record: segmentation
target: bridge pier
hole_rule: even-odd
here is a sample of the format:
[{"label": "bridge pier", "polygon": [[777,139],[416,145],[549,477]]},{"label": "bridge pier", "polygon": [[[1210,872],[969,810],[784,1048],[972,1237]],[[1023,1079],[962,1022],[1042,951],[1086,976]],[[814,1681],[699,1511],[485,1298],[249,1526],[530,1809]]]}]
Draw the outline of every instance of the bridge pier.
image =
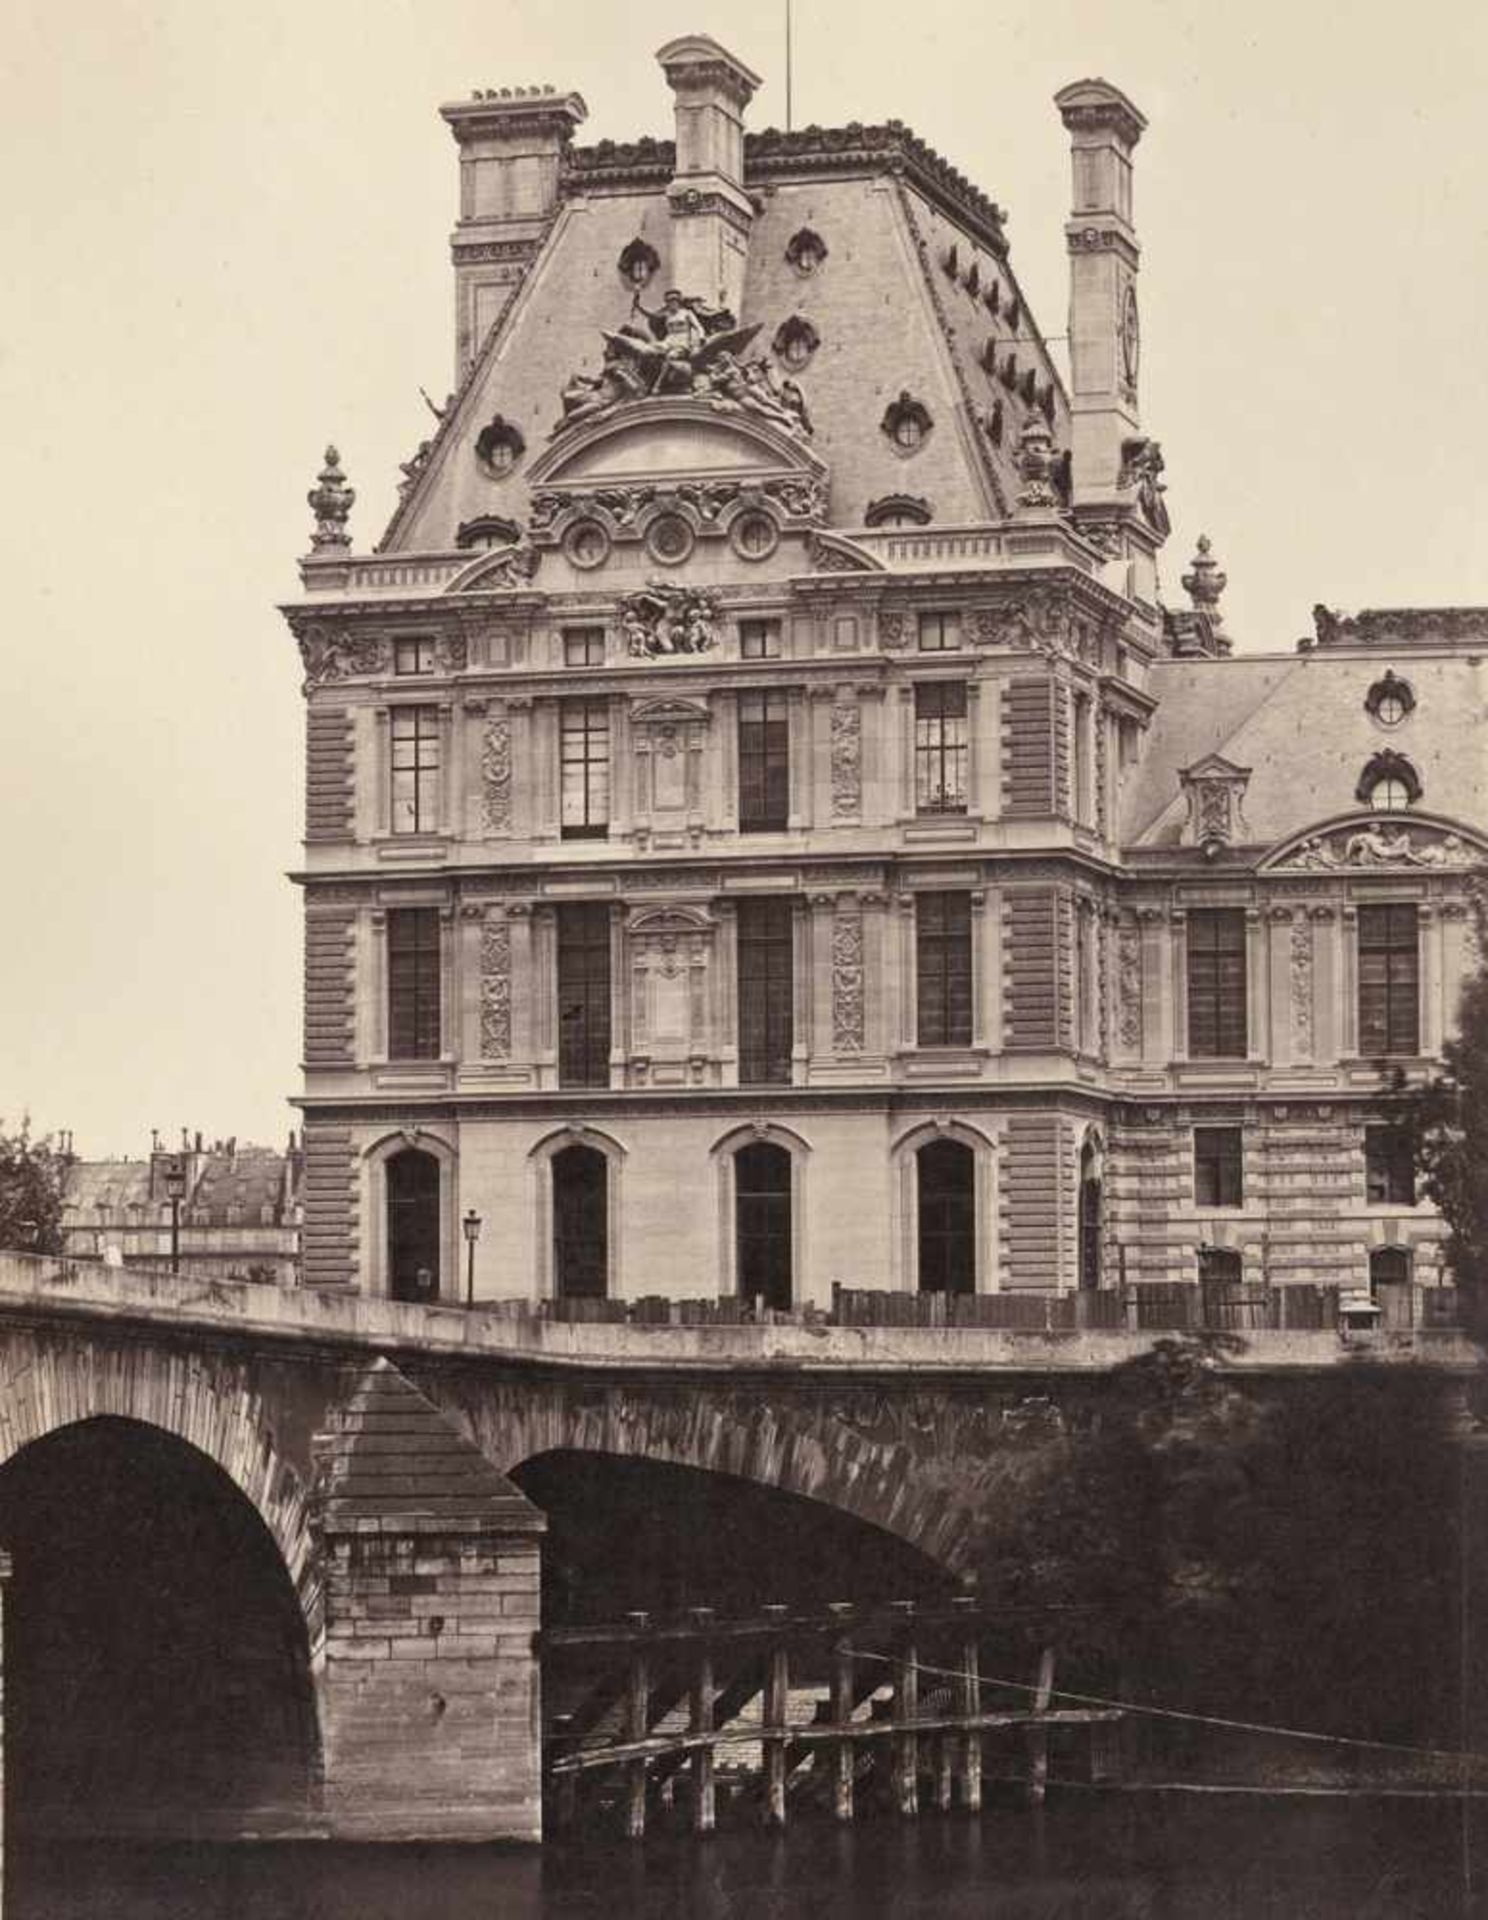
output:
[{"label": "bridge pier", "polygon": [[325,1641],[317,1679],[322,1738],[322,1814],[333,1838],[538,1841],[541,1837],[540,1718],[535,1636],[539,1619],[541,1514],[385,1358],[363,1373],[331,1432],[317,1436],[316,1524],[325,1565]]}]

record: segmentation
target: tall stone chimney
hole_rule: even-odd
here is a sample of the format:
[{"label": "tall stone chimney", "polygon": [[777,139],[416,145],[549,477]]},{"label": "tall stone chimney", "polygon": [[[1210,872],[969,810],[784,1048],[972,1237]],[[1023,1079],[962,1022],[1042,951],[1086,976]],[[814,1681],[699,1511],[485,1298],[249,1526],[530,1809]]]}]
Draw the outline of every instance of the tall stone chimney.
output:
[{"label": "tall stone chimney", "polygon": [[707,35],[688,35],[669,42],[656,54],[674,94],[676,164],[667,195],[672,217],[671,282],[686,296],[696,296],[739,313],[753,207],[744,189],[743,114],[761,79]]},{"label": "tall stone chimney", "polygon": [[1071,136],[1073,179],[1072,211],[1066,229],[1070,266],[1069,340],[1073,413],[1072,500],[1076,509],[1111,509],[1132,504],[1129,491],[1120,489],[1125,464],[1122,449],[1141,438],[1138,397],[1139,331],[1136,284],[1140,251],[1132,221],[1132,152],[1147,124],[1143,116],[1119,90],[1099,78],[1074,82],[1055,95],[1055,103]]},{"label": "tall stone chimney", "polygon": [[456,315],[456,384],[461,380],[527,263],[533,258],[559,198],[559,178],[563,152],[588,110],[578,93],[557,94],[550,86],[479,92],[469,100],[443,105],[440,110],[460,149],[460,213],[451,241],[455,275]]}]

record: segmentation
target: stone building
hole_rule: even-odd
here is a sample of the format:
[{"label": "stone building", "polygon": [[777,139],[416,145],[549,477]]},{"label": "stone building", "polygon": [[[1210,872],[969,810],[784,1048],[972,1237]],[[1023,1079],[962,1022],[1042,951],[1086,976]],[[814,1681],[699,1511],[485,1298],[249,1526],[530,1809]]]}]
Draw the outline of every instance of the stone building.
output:
[{"label": "stone building", "polygon": [[177,1167],[183,1176],[177,1227],[179,1269],[204,1276],[295,1285],[299,1266],[301,1152],[293,1135],[283,1152],[227,1139],[204,1144],[203,1135],[184,1132],[178,1151],[162,1146],[157,1137],[147,1158],[98,1160],[68,1159],[61,1225],[65,1253],[125,1266],[167,1267],[172,1249],[172,1203],[168,1174]]},{"label": "stone building", "polygon": [[1466,887],[1488,825],[1481,748],[1488,610],[1317,613],[1315,641],[1232,653],[1207,542],[1184,577],[1188,606],[1160,604],[1155,558],[1169,531],[1160,447],[1143,429],[1132,161],[1145,121],[1113,85],[1077,81],[1055,99],[1072,148],[1068,386],[1013,273],[1000,209],[903,125],[745,133],[755,74],[701,35],[661,49],[676,138],[581,145],[582,99],[544,89],[487,91],[441,109],[457,146],[456,385],[375,549],[352,548],[347,477],[328,451],[300,599],[285,609],[306,667],[305,1283],[412,1297],[463,1297],[462,1215],[481,1215],[476,1297],[744,1296],[769,1307],[829,1303],[834,1287],[960,1295],[1090,1293],[1154,1282],[1375,1285],[1398,1306],[1404,1281],[1437,1282],[1439,1235],[1374,1104],[1381,1056],[1421,1073],[1447,1031],[1474,940]]}]

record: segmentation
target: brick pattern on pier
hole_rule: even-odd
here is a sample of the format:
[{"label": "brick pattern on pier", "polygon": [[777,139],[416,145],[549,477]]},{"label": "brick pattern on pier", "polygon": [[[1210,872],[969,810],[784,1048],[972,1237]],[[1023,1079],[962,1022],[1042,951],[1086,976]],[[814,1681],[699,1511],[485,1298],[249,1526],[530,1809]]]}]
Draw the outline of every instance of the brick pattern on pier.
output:
[{"label": "brick pattern on pier", "polygon": [[337,1836],[389,1839],[538,1839],[541,1828],[537,1668],[532,1648],[539,1615],[541,1514],[383,1358],[364,1373],[331,1432],[317,1437],[317,1521],[326,1560],[326,1653],[320,1677],[325,1815]]}]

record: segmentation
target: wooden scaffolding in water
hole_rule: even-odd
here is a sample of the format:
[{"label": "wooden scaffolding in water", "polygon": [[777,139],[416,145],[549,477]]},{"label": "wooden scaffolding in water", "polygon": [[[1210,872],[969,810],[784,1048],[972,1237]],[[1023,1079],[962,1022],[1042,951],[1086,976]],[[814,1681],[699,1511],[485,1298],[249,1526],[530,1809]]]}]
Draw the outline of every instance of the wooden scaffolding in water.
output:
[{"label": "wooden scaffolding in water", "polygon": [[[649,1809],[685,1801],[694,1832],[709,1833],[716,1823],[720,1762],[758,1753],[757,1785],[766,1822],[783,1827],[793,1802],[828,1801],[836,1820],[852,1821],[865,1798],[913,1817],[926,1805],[975,1813],[982,1805],[984,1743],[995,1736],[1022,1748],[1021,1777],[1029,1801],[1041,1802],[1049,1779],[1051,1738],[1067,1728],[1085,1730],[1089,1780],[1108,1780],[1120,1770],[1120,1709],[1055,1705],[1053,1650],[1044,1648],[1034,1678],[1018,1685],[983,1675],[982,1641],[1005,1618],[966,1595],[929,1607],[906,1601],[861,1610],[850,1602],[805,1615],[774,1605],[747,1619],[723,1620],[699,1607],[675,1623],[632,1612],[620,1626],[546,1629],[540,1637],[545,1695],[556,1702],[543,1731],[549,1822],[559,1832],[577,1825],[598,1782],[611,1797],[620,1774],[624,1829],[633,1839],[645,1835]],[[812,1717],[799,1717],[808,1696]]]}]

